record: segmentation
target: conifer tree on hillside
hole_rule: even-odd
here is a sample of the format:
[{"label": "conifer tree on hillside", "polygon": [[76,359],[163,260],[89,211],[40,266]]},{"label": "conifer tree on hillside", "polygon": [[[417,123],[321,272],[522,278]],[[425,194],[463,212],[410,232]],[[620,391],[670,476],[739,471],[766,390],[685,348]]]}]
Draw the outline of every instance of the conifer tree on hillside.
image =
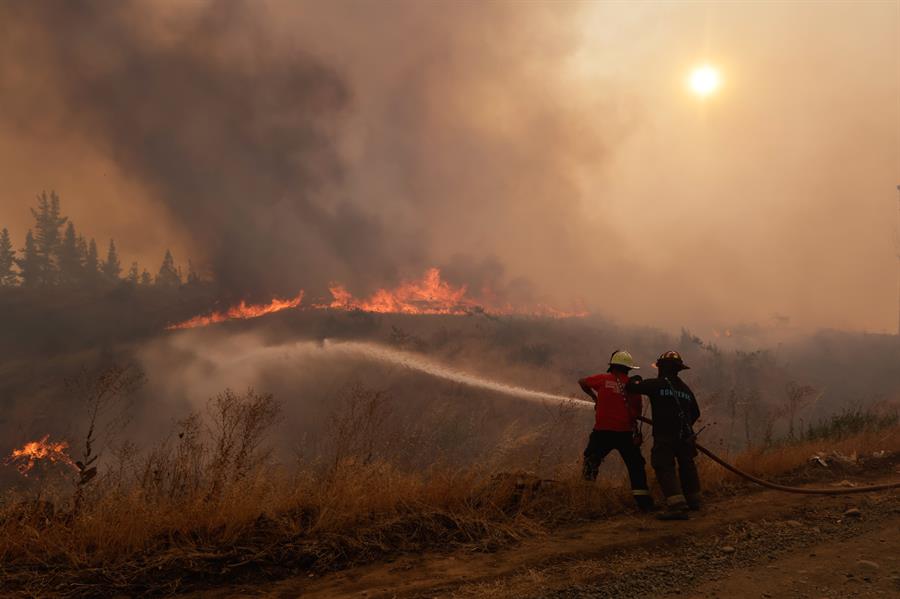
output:
[{"label": "conifer tree on hillside", "polygon": [[77,237],[76,245],[78,250],[79,260],[82,265],[86,262],[88,250],[87,242],[83,235],[79,234]]},{"label": "conifer tree on hillside", "polygon": [[3,228],[0,232],[0,286],[6,287],[15,285],[17,281],[17,276],[13,269],[15,262],[15,253],[7,229]]},{"label": "conifer tree on hillside", "polygon": [[69,221],[62,238],[58,252],[59,282],[65,285],[77,285],[81,280],[83,275],[82,270],[82,260],[81,251],[79,247],[79,241],[83,242],[83,238],[76,237],[75,229],[73,223]]},{"label": "conifer tree on hillside", "polygon": [[96,283],[99,277],[99,264],[97,248],[95,240],[92,237],[87,246],[87,252],[84,263],[84,281],[89,285]]},{"label": "conifer tree on hillside", "polygon": [[25,245],[21,251],[22,257],[15,260],[20,272],[23,287],[35,287],[41,284],[42,280],[42,262],[37,250],[35,239],[32,230],[29,229],[26,236]]},{"label": "conifer tree on hillside", "polygon": [[[13,247],[8,230],[0,228],[0,287],[20,285],[30,288],[52,285],[61,285],[72,288],[79,286],[96,289],[102,288],[104,282],[121,281],[122,267],[115,242],[110,240],[105,260],[99,259],[96,241],[78,233],[73,222],[61,214],[59,195],[55,191],[39,193],[35,206],[30,209],[35,221],[35,226],[27,231],[24,247],[16,251]],[[145,269],[141,269],[137,262],[132,263],[125,279],[133,285],[172,287],[181,287],[184,278],[170,251],[166,250],[162,263],[155,277]],[[202,279],[189,261],[187,276],[187,283],[198,284]]]},{"label": "conifer tree on hillside", "polygon": [[126,277],[127,282],[133,285],[139,284],[140,280],[139,268],[137,262],[132,262],[130,268]]},{"label": "conifer tree on hillside", "polygon": [[60,227],[67,222],[67,218],[61,216],[59,195],[52,191],[49,196],[43,191],[37,198],[37,209],[32,208],[31,212],[35,219],[35,226],[33,236],[37,263],[39,284],[51,284],[56,282],[59,268],[58,263],[58,254],[61,242]]},{"label": "conifer tree on hillside", "polygon": [[121,267],[114,242],[111,238],[109,245],[106,259],[101,266],[101,271],[109,281],[118,281],[121,271]]},{"label": "conifer tree on hillside", "polygon": [[181,275],[175,265],[173,257],[170,251],[167,249],[161,266],[156,278],[156,284],[165,287],[179,286],[181,283]]}]

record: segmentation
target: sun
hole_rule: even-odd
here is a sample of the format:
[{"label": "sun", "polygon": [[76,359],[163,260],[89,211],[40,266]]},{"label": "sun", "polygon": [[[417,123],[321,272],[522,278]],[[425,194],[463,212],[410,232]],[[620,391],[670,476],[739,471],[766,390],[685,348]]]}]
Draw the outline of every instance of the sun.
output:
[{"label": "sun", "polygon": [[696,68],[691,72],[688,83],[691,90],[698,96],[705,97],[715,93],[720,86],[721,82],[719,72],[713,67],[709,65],[704,65]]}]

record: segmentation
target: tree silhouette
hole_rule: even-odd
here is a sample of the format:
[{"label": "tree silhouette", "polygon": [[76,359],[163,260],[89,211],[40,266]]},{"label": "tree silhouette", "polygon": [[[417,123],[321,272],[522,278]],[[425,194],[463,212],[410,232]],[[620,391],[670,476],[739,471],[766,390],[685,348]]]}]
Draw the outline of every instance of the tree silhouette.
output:
[{"label": "tree silhouette", "polygon": [[76,245],[78,250],[79,260],[80,264],[84,265],[87,259],[88,247],[87,242],[83,235],[79,234],[77,237]]},{"label": "tree silhouette", "polygon": [[181,276],[178,270],[175,266],[173,257],[170,251],[167,249],[161,266],[156,278],[156,284],[165,287],[172,287],[181,285]]},{"label": "tree silhouette", "polygon": [[128,282],[134,285],[138,284],[140,280],[139,268],[137,262],[132,262],[126,278]]},{"label": "tree silhouette", "polygon": [[107,256],[100,269],[107,279],[114,282],[119,280],[119,276],[121,272],[121,267],[114,242],[111,238],[109,245]]},{"label": "tree silhouette", "polygon": [[59,282],[65,285],[75,285],[81,282],[83,276],[82,267],[82,259],[79,247],[79,240],[76,236],[75,229],[73,223],[69,221],[65,230],[58,252]]},{"label": "tree silhouette", "polygon": [[97,248],[95,240],[92,237],[87,246],[87,251],[84,263],[84,280],[87,285],[95,285],[99,278],[99,264]]},{"label": "tree silhouette", "polygon": [[29,229],[26,236],[25,245],[21,252],[23,257],[14,259],[20,271],[20,276],[24,287],[35,287],[41,284],[42,280],[42,268],[43,264],[37,250],[35,239],[32,230]]},{"label": "tree silhouette", "polygon": [[[83,287],[101,291],[107,283],[121,281],[122,267],[115,242],[111,240],[104,260],[99,257],[96,241],[78,233],[73,222],[61,214],[60,196],[54,191],[40,193],[36,199],[36,206],[29,208],[36,224],[27,232],[24,246],[17,251],[13,247],[8,229],[0,229],[0,287],[22,286],[30,288],[60,285],[68,288]],[[175,288],[181,286],[185,279],[180,268],[176,264],[171,252],[167,249],[159,270],[155,277],[133,261],[127,273],[126,280],[133,285]],[[192,285],[200,284],[202,278],[189,260],[186,281]]]},{"label": "tree silhouette", "polygon": [[37,270],[38,270],[38,284],[51,284],[56,282],[58,271],[58,254],[61,242],[60,227],[67,222],[67,218],[60,215],[60,198],[53,190],[49,196],[43,191],[37,198],[37,209],[32,208],[31,212],[35,219],[35,226],[33,235]]},{"label": "tree silhouette", "polygon": [[0,286],[12,286],[16,284],[17,280],[17,276],[13,269],[15,262],[15,251],[10,240],[8,230],[4,227],[0,233]]}]

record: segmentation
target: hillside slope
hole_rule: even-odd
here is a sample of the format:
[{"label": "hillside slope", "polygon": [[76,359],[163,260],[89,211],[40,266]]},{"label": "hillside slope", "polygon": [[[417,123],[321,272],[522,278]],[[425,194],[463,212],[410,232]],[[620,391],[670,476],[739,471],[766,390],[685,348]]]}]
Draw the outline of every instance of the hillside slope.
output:
[{"label": "hillside slope", "polygon": [[[303,576],[261,587],[231,587],[201,594],[205,597],[348,597],[385,598],[464,597],[494,599],[520,597],[592,598],[637,596],[744,597],[801,597],[890,596],[900,590],[900,493],[893,491],[861,496],[811,497],[744,488],[737,495],[712,502],[689,522],[664,523],[647,516],[628,515],[559,531],[489,554],[461,551],[445,554],[405,555],[389,562],[361,567],[319,577]],[[851,482],[863,484],[896,480],[900,473],[900,457],[895,456],[855,473],[843,473]],[[859,515],[846,514],[851,507],[859,510]]]}]

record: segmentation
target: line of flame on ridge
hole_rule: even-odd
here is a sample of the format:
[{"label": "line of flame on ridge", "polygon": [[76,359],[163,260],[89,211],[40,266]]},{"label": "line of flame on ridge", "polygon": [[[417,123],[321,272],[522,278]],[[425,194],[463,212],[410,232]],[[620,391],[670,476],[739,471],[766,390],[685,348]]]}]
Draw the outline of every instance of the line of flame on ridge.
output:
[{"label": "line of flame on ridge", "polygon": [[379,289],[368,298],[356,298],[340,284],[332,284],[329,288],[333,298],[330,304],[319,306],[337,310],[358,311],[380,313],[425,314],[464,314],[480,308],[477,302],[465,297],[467,290],[466,285],[456,288],[441,279],[440,270],[436,268],[429,268],[421,280],[403,282],[393,290]]},{"label": "line of flame on ridge", "polygon": [[14,464],[19,472],[26,477],[39,460],[47,460],[53,463],[60,462],[77,469],[76,465],[66,452],[69,445],[66,441],[49,442],[49,435],[45,435],[41,440],[28,442],[18,449],[14,449],[9,457],[4,461],[4,465]]},{"label": "line of flame on ridge", "polygon": [[474,300],[466,296],[467,286],[454,287],[442,279],[439,268],[429,268],[421,280],[403,282],[393,290],[380,289],[367,298],[355,298],[342,285],[332,284],[329,289],[334,299],[328,304],[320,305],[314,307],[342,310],[359,310],[364,312],[414,314],[442,314],[461,315],[479,312],[500,315],[526,315],[559,318],[578,317],[587,315],[586,311],[566,312],[541,303],[525,307]]},{"label": "line of flame on ridge", "polygon": [[199,315],[187,320],[165,327],[170,330],[203,327],[229,320],[255,318],[287,309],[298,307],[303,299],[304,292],[300,291],[297,296],[291,299],[274,299],[266,304],[248,304],[244,301],[223,311],[217,311],[204,315]]},{"label": "line of flame on ridge", "polygon": [[[402,282],[394,290],[379,289],[367,298],[356,298],[340,284],[334,283],[328,288],[333,298],[330,302],[310,305],[306,308],[366,312],[429,315],[462,315],[480,312],[498,315],[522,315],[555,318],[581,317],[587,315],[587,311],[567,312],[542,303],[526,307],[477,301],[466,296],[467,286],[455,287],[442,279],[439,268],[429,268],[420,280]],[[227,310],[197,316],[185,321],[168,326],[167,329],[183,329],[201,327],[229,320],[254,318],[287,309],[299,307],[304,295],[302,291],[295,298],[288,300],[274,299],[269,304],[249,305],[244,302]]]}]

